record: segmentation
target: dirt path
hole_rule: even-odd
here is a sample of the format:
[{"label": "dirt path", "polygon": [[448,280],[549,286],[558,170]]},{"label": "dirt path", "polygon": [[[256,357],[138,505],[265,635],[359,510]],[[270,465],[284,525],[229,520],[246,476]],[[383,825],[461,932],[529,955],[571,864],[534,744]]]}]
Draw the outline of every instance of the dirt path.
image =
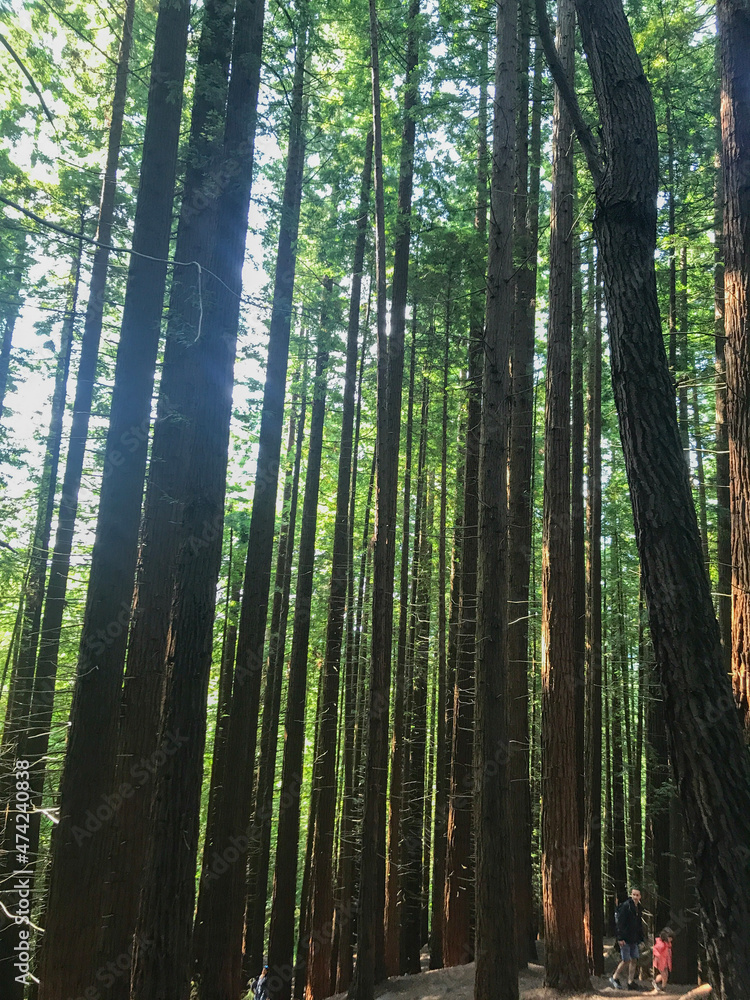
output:
[{"label": "dirt path", "polygon": [[[417,976],[407,976],[390,979],[375,993],[379,1000],[441,1000],[447,996],[454,1000],[473,1000],[474,964],[455,968],[425,972]],[[649,984],[643,992],[614,990],[605,978],[594,977],[592,981],[593,991],[584,994],[568,995],[568,1000],[584,1000],[596,995],[608,997],[655,998],[659,996],[686,997],[684,987],[670,986],[664,994],[654,993]],[[544,970],[542,966],[533,965],[519,977],[520,1000],[560,1000],[561,993],[543,987]],[[346,1000],[346,994],[341,994],[333,1000]],[[701,995],[691,993],[690,997]]]}]

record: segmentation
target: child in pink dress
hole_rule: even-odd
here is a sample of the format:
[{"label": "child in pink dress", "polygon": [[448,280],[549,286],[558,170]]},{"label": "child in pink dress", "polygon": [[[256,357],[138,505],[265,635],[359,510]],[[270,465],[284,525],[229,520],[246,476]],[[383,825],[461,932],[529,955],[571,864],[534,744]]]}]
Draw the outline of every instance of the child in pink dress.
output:
[{"label": "child in pink dress", "polygon": [[654,984],[654,991],[663,992],[667,984],[672,967],[672,945],[673,933],[671,929],[667,927],[662,930],[659,936],[655,938],[653,950]]}]

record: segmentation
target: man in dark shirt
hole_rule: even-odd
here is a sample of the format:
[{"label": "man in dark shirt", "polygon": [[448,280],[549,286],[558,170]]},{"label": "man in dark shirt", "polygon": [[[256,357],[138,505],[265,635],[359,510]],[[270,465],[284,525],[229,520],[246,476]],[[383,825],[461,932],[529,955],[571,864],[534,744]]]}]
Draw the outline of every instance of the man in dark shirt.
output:
[{"label": "man in dark shirt", "polygon": [[617,989],[626,989],[620,978],[623,973],[627,971],[628,989],[637,990],[638,988],[634,981],[639,953],[639,946],[644,940],[641,901],[641,892],[637,889],[632,889],[629,897],[618,908],[616,918],[618,943],[620,950],[621,960],[610,980],[611,985]]}]

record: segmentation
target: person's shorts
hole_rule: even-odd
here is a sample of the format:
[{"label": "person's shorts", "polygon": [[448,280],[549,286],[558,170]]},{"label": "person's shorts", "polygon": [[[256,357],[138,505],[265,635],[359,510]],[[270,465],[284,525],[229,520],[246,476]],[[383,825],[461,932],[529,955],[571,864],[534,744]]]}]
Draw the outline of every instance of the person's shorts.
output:
[{"label": "person's shorts", "polygon": [[639,955],[639,947],[638,943],[629,944],[627,942],[620,945],[621,960],[625,962],[638,959]]}]

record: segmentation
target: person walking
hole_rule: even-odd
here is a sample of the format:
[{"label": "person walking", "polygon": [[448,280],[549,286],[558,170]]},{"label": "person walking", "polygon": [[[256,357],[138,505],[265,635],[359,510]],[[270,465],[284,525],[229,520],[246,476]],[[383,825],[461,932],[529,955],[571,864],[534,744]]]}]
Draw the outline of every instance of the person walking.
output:
[{"label": "person walking", "polygon": [[669,979],[669,974],[672,968],[672,947],[673,933],[670,927],[666,927],[661,932],[659,937],[655,939],[653,952],[654,986],[654,991],[664,991]]},{"label": "person walking", "polygon": [[[635,980],[639,947],[644,941],[641,900],[641,892],[633,887],[628,898],[618,908],[615,915],[615,920],[618,944],[620,949],[621,960],[609,981],[615,989],[623,989],[638,990]],[[621,978],[623,974],[627,974],[627,986],[622,984]]]}]

